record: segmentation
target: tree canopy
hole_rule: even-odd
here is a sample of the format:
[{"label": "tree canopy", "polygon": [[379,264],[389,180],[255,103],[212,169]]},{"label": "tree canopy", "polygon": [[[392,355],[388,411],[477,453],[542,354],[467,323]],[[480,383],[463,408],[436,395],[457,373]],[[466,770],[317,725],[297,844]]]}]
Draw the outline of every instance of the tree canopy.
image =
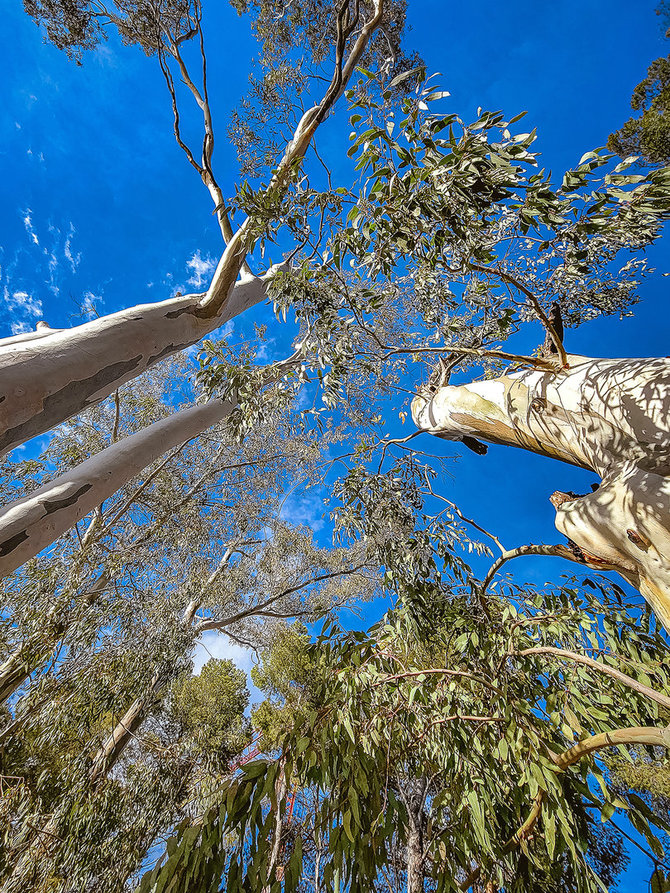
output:
[{"label": "tree canopy", "polygon": [[[182,290],[63,329],[43,323],[0,340],[0,416],[4,501],[0,514],[2,760],[2,890],[209,891],[379,890],[596,891],[615,884],[631,843],[652,854],[654,890],[670,890],[666,769],[670,701],[666,635],[670,628],[670,367],[667,360],[580,356],[570,346],[580,326],[632,313],[653,272],[648,258],[670,213],[670,168],[641,166],[587,146],[579,161],[558,177],[541,165],[536,133],[514,115],[479,109],[474,117],[449,111],[447,90],[406,40],[407,8],[402,0],[233,1],[230,13],[249,17],[259,46],[248,89],[226,123],[240,166],[234,188],[226,188],[213,148],[222,141],[208,59],[207,8],[200,1],[25,0],[25,8],[54,45],[80,64],[108,38],[142,51],[165,83],[175,142],[209,193],[221,242],[219,256]],[[590,495],[556,490],[551,497],[561,542],[504,547],[500,536],[445,496],[450,461],[437,445],[454,440],[486,462],[487,443],[519,448],[588,470],[599,478]],[[581,575],[541,585],[510,559],[534,555],[568,559]],[[207,640],[252,650],[257,661],[249,679],[226,655],[195,663]],[[323,131],[348,115],[348,161],[330,157]],[[347,628],[348,613],[376,598],[376,621],[366,633]],[[291,507],[296,494],[314,493],[326,531]],[[638,95],[658,118],[662,66]],[[274,307],[270,322],[244,322],[265,299]],[[261,699],[249,710],[249,680]]]}]

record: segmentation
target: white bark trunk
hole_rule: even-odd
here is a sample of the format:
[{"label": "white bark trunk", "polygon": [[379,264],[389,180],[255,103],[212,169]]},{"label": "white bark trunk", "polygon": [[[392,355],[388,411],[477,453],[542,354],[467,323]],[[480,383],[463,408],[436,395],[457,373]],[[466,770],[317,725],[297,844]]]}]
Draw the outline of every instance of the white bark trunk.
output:
[{"label": "white bark trunk", "polygon": [[156,673],[152,679],[147,692],[135,700],[114,728],[95,756],[90,770],[89,779],[92,787],[104,778],[113,766],[145,718],[146,712],[163,683],[162,674]]},{"label": "white bark trunk", "polygon": [[219,326],[263,300],[270,280],[276,272],[274,268],[263,277],[248,277],[237,282],[218,313],[212,314],[202,306],[202,295],[190,295],[152,304],[141,305],[65,330],[38,330],[26,339],[10,338],[0,342],[0,456],[31,438],[47,431],[114,392],[120,385],[137,376],[162,358],[196,343]]},{"label": "white bark trunk", "polygon": [[231,401],[218,399],[179,412],[113,444],[81,464],[0,511],[0,578],[10,573],[35,556],[168,450],[194,437],[228,416],[235,406]]},{"label": "white bark trunk", "polygon": [[[0,456],[32,437],[47,431],[93,403],[100,400],[165,356],[196,343],[207,334],[264,298],[267,277],[237,280],[259,220],[247,218],[230,239],[221,257],[205,295],[191,295],[151,305],[141,305],[85,324],[77,328],[0,349]],[[284,194],[318,127],[344,92],[371,36],[380,24],[384,11],[384,0],[375,0],[370,19],[362,26],[346,61],[338,67],[320,103],[304,112],[265,192],[265,196],[275,198]]]},{"label": "white bark trunk", "polygon": [[670,632],[670,358],[636,359],[592,359],[570,355],[568,368],[553,371],[531,370],[462,385],[440,387],[434,394],[422,393],[412,401],[412,414],[417,428],[447,439],[458,440],[469,437],[529,450],[595,471],[603,481],[596,492],[580,497],[556,494],[556,527],[580,547],[586,555],[611,566],[641,591],[666,629]]}]

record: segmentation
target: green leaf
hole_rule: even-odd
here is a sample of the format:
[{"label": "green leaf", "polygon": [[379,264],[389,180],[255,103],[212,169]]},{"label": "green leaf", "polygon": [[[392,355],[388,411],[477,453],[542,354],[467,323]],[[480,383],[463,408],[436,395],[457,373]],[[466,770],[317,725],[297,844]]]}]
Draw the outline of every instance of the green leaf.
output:
[{"label": "green leaf", "polygon": [[555,818],[553,812],[547,809],[544,816],[544,822],[545,840],[550,860],[553,860],[554,856],[556,841],[556,827]]},{"label": "green leaf", "polygon": [[392,79],[388,86],[391,88],[395,88],[409,79],[415,76],[422,75],[425,70],[424,66],[419,66],[404,72],[402,72]]},{"label": "green leaf", "polygon": [[355,842],[351,827],[351,821],[352,815],[350,811],[346,810],[342,816],[342,820],[345,833],[347,837],[352,844]]}]

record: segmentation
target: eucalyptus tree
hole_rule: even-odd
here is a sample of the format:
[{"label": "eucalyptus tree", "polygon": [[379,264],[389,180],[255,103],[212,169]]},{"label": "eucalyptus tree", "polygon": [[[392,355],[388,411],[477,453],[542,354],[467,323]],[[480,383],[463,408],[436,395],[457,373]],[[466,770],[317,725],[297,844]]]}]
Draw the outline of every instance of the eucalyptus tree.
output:
[{"label": "eucalyptus tree", "polygon": [[[234,199],[226,203],[213,170],[214,132],[207,82],[201,2],[120,3],[106,7],[90,0],[67,2],[26,2],[26,9],[46,30],[48,38],[77,59],[107,35],[107,28],[116,28],[125,43],[135,44],[156,58],[166,81],[174,113],[174,129],[177,142],[211,193],[225,248],[206,294],[174,297],[155,305],[143,305],[60,332],[41,322],[35,332],[6,339],[2,343],[4,439],[0,448],[5,452],[100,400],[156,362],[193,343],[266,296],[267,286],[281,266],[259,277],[251,275],[245,257],[258,244],[275,238],[283,223],[304,246],[304,197],[294,200],[301,161],[317,129],[344,91],[358,63],[375,66],[391,75],[406,64],[399,47],[405,13],[403,0],[355,3],[346,0],[325,7],[319,2],[298,8],[232,3],[238,13],[251,13],[261,42],[260,78],[252,79],[252,92],[234,118],[232,128],[248,165],[251,130],[280,109],[286,141],[274,147],[282,158],[255,190],[243,183]],[[241,395],[237,392],[165,418],[88,459],[3,509],[0,524],[0,574],[8,574],[34,557],[165,452],[232,415]],[[184,97],[194,101],[203,121],[202,157],[184,140],[180,125]],[[273,364],[253,383],[256,390],[271,386],[295,364]],[[229,211],[245,212],[245,221],[233,232]],[[318,217],[319,196],[308,189],[307,204]],[[200,58],[194,67],[188,51],[189,42],[197,44]],[[325,78],[329,86],[320,98],[313,93]],[[296,41],[303,43],[305,56],[294,59]],[[265,148],[265,169],[278,157]],[[306,113],[303,106],[307,99],[313,103]],[[184,96],[175,82],[183,82]],[[256,133],[255,147],[262,141]]]},{"label": "eucalyptus tree", "polygon": [[[22,735],[4,743],[3,770],[7,777],[2,807],[2,890],[122,890],[156,840],[200,802],[207,802],[207,793],[227,769],[228,760],[249,741],[249,727],[244,712],[249,697],[245,674],[228,661],[209,661],[200,675],[174,682],[168,702],[161,710],[154,709],[140,736],[135,739],[113,777],[91,794],[86,775],[86,758],[82,751],[83,743],[103,730],[106,719],[90,708],[101,693],[92,691],[95,685],[111,693],[112,679],[103,662],[99,662],[87,688],[56,692],[50,718],[41,717]],[[123,659],[118,654],[115,669],[124,674]],[[117,694],[123,682],[117,677],[115,684]]]},{"label": "eucalyptus tree", "polygon": [[[602,757],[618,745],[623,756],[639,745],[668,749],[666,644],[619,591],[596,579],[583,593],[573,587],[535,592],[513,588],[514,599],[486,596],[468,588],[445,590],[439,617],[434,613],[427,628],[405,609],[391,611],[369,634],[333,631],[312,648],[313,664],[308,697],[295,711],[293,727],[284,735],[279,759],[246,764],[229,784],[218,806],[206,816],[194,847],[189,830],[177,835],[163,862],[142,880],[141,891],[154,891],[170,877],[174,890],[187,890],[189,877],[200,890],[217,889],[223,876],[226,891],[270,887],[278,868],[269,858],[267,839],[278,811],[286,817],[286,807],[273,795],[279,778],[290,788],[314,790],[318,806],[316,824],[322,843],[321,888],[384,889],[384,875],[399,840],[409,843],[414,825],[394,778],[400,755],[430,780],[430,792],[423,800],[423,861],[413,869],[412,889],[468,890],[474,887],[511,890],[596,890],[611,882],[623,863],[620,834],[612,827],[605,847],[599,827],[622,810],[658,852],[658,829],[667,830],[663,814],[654,815],[638,796],[610,785]],[[304,858],[299,833],[289,838],[282,868],[284,890],[313,888],[313,858]],[[227,847],[214,849],[211,840],[227,840]]]},{"label": "eucalyptus tree", "polygon": [[[44,432],[107,395],[163,357],[192,344],[264,298],[272,270],[264,277],[244,276],[238,280],[248,254],[268,228],[276,228],[286,216],[288,193],[316,131],[347,87],[357,65],[364,63],[392,68],[402,62],[398,43],[404,20],[403,0],[344,0],[324,6],[319,0],[300,5],[232,3],[239,12],[251,11],[262,41],[267,70],[261,72],[267,92],[283,80],[298,89],[301,101],[312,99],[311,106],[298,117],[268,179],[255,190],[240,187],[239,206],[250,211],[235,232],[231,227],[222,193],[213,172],[214,131],[208,98],[201,1],[120,2],[106,6],[93,1],[27,0],[26,8],[55,44],[76,55],[98,43],[110,24],[117,27],[123,40],[157,57],[173,100],[175,137],[211,193],[226,245],[206,292],[171,298],[155,304],[142,304],[68,330],[54,331],[47,326],[39,328],[30,339],[9,339],[2,348],[2,451],[7,451],[31,437]],[[173,70],[183,82],[202,114],[203,138],[201,157],[183,141],[180,129],[180,115]],[[197,39],[200,48],[199,85],[195,82],[184,59],[184,43]],[[291,53],[298,43],[306,52],[304,63],[291,63]],[[315,97],[313,91],[328,68],[326,91]],[[288,103],[289,121],[295,119],[295,88]],[[267,96],[266,106],[273,105],[272,96]]]},{"label": "eucalyptus tree", "polygon": [[[264,418],[263,432],[239,440],[229,425],[180,445],[98,507],[82,530],[74,529],[4,582],[2,694],[10,709],[5,714],[3,775],[14,778],[17,788],[4,817],[6,851],[4,888],[67,889],[65,878],[71,873],[97,889],[119,889],[141,862],[156,835],[207,797],[227,771],[231,746],[212,763],[213,745],[204,753],[199,743],[223,731],[212,718],[202,729],[188,711],[195,710],[202,681],[188,681],[194,646],[204,633],[218,631],[232,642],[256,649],[269,639],[273,627],[292,617],[310,618],[375,591],[375,571],[362,548],[325,549],[316,545],[309,530],[281,518],[297,488],[318,483],[325,450],[339,439],[339,431],[324,426],[316,435],[275,406]],[[193,399],[187,359],[176,359],[60,429],[41,458],[23,463],[22,485],[37,486],[41,478],[80,463],[89,451],[102,451]],[[228,716],[221,703],[221,721],[229,728],[245,705]],[[9,492],[20,486],[12,472],[6,483]],[[249,736],[232,737],[241,747]],[[206,702],[211,713],[214,691]],[[180,394],[174,381],[185,383]]]},{"label": "eucalyptus tree", "polygon": [[[235,302],[234,281],[253,246],[277,238],[282,224],[295,241],[291,264],[271,272],[272,296],[284,316],[293,312],[302,329],[296,355],[285,365],[245,379],[249,398],[290,369],[320,376],[326,402],[334,403],[346,377],[348,397],[354,385],[381,379],[380,394],[401,386],[419,393],[411,408],[417,427],[483,451],[482,439],[519,445],[595,470],[604,480],[597,493],[577,501],[556,495],[558,527],[578,546],[569,553],[580,562],[620,571],[649,600],[663,623],[669,624],[667,547],[667,362],[584,361],[566,354],[560,329],[603,313],[628,312],[646,265],[639,253],[657,238],[669,207],[667,170],[631,175],[629,159],[610,170],[607,156],[588,152],[557,189],[537,166],[532,133],[513,137],[502,116],[483,112],[472,125],[433,110],[445,91],[416,83],[422,72],[398,53],[404,15],[403,5],[334,3],[322,20],[319,6],[253,7],[262,48],[262,74],[232,120],[233,134],[254,170],[273,153],[272,139],[259,136],[273,115],[290,119],[293,100],[310,96],[309,77],[335,53],[335,72],[322,99],[299,119],[279,166],[258,190],[243,184],[231,206],[246,212],[245,220],[233,236],[212,169],[213,134],[199,4],[120,4],[106,11],[82,0],[73,4],[31,2],[29,9],[57,44],[75,54],[98,41],[107,20],[160,61],[174,106],[176,138],[213,196],[226,247],[206,296],[172,299],[183,303],[154,309],[163,321],[156,327],[139,311],[126,311],[64,333],[49,333],[7,345],[8,355],[26,357],[26,365],[7,365],[7,382],[16,371],[23,381],[16,393],[30,419],[18,424],[6,447],[50,426],[174,349],[192,343],[221,322]],[[207,369],[213,401],[159,426],[4,510],[0,518],[1,566],[7,573],[48,545],[52,527],[60,532],[95,508],[103,489],[122,485],[125,472],[155,459],[158,448],[228,415],[238,403],[240,378],[213,360]],[[359,191],[329,183],[321,189],[293,176],[313,136],[361,62],[369,64],[349,92],[354,133],[351,153],[362,176]],[[517,362],[523,370],[487,384],[455,389],[445,385],[456,366],[485,357],[491,363]],[[201,161],[182,138],[174,66],[201,112],[204,132]],[[500,347],[526,322],[539,321],[547,331],[546,356],[529,357]],[[113,364],[103,349],[86,346],[98,336],[115,351],[126,324],[142,328],[142,345],[123,335],[132,356]],[[426,388],[410,378],[404,358],[434,361],[440,355],[449,357]],[[57,367],[73,358],[114,369],[111,378],[101,370],[71,372],[59,383]],[[184,54],[187,41],[198,38],[202,83],[197,87]],[[27,398],[32,374],[54,394]],[[39,351],[59,350],[48,376],[43,375]],[[300,38],[311,61],[301,63],[291,51]],[[622,393],[619,405],[607,400],[613,385]],[[175,335],[171,325],[201,327]],[[13,415],[12,399],[6,398],[0,411]],[[79,351],[65,346],[76,335]]]},{"label": "eucalyptus tree", "polygon": [[[6,344],[6,448],[63,420],[180,347],[191,344],[270,290],[278,312],[300,328],[294,357],[267,370],[224,363],[216,347],[206,349],[201,374],[210,402],[161,420],[96,453],[93,466],[77,463],[33,494],[19,498],[0,515],[1,568],[7,573],[45,548],[95,508],[161,455],[171,431],[174,446],[225,417],[252,441],[272,401],[285,401],[292,385],[318,381],[327,406],[348,404],[367,429],[353,432],[349,474],[335,489],[335,514],[350,533],[364,537],[391,588],[410,606],[436,619],[445,600],[454,608],[448,620],[466,636],[467,668],[445,642],[446,667],[406,660],[414,676],[402,676],[373,642],[345,642],[323,655],[346,654],[346,672],[323,681],[323,699],[338,706],[329,712],[309,711],[283,762],[255,765],[226,787],[227,799],[208,823],[187,828],[166,867],[217,885],[226,867],[231,891],[247,868],[262,890],[280,866],[269,840],[276,829],[277,790],[286,790],[296,765],[300,785],[318,784],[328,797],[321,839],[329,841],[328,884],[344,876],[353,890],[375,882],[387,844],[407,831],[407,808],[397,798],[379,802],[390,774],[381,757],[396,729],[391,715],[411,717],[397,739],[425,760],[424,745],[444,772],[463,767],[438,762],[454,752],[469,769],[458,801],[445,800],[425,863],[445,890],[473,875],[510,884],[522,858],[543,866],[559,851],[567,883],[586,890],[592,881],[583,851],[589,836],[587,795],[567,770],[585,754],[613,742],[666,746],[667,734],[650,725],[657,707],[667,708],[659,638],[646,631],[641,641],[659,675],[658,687],[586,654],[583,638],[558,655],[570,626],[547,627],[547,638],[521,649],[541,648],[542,665],[529,670],[508,651],[521,596],[490,602],[487,580],[449,602],[440,572],[451,568],[457,589],[470,576],[458,552],[458,508],[414,523],[424,499],[441,499],[410,438],[388,438],[390,414],[411,412],[418,429],[456,440],[483,454],[485,439],[517,445],[592,468],[604,476],[600,494],[583,500],[556,498],[569,545],[505,549],[492,571],[517,554],[560,554],[601,569],[616,568],[636,585],[667,624],[667,361],[584,361],[567,354],[561,329],[601,314],[628,312],[646,268],[640,252],[657,238],[670,206],[669,173],[630,174],[630,159],[610,170],[606,156],[589,152],[557,189],[537,166],[532,134],[513,135],[503,116],[484,112],[470,125],[438,111],[445,92],[422,81],[423,71],[393,60],[404,11],[398,4],[343,2],[323,8],[320,4],[260,5],[258,23],[266,57],[266,74],[233,119],[234,137],[248,150],[259,123],[290,106],[287,96],[311,95],[289,49],[303,38],[316,65],[335,57],[335,72],[324,95],[297,122],[278,165],[257,190],[242,185],[232,204],[246,219],[231,236],[212,170],[213,133],[205,80],[196,87],[182,50],[189,38],[203,39],[200,6],[121,4],[103,14],[160,61],[174,106],[176,138],[212,195],[226,245],[208,292],[126,311],[65,332],[41,331]],[[349,94],[354,132],[350,153],[360,174],[360,187],[316,186],[295,175],[314,134],[369,49],[371,61]],[[620,731],[602,684],[588,698],[605,716],[585,716],[569,702],[587,738],[566,750],[569,736],[545,701],[548,679],[564,700],[586,701],[552,662],[562,658],[578,673],[628,687],[624,707],[641,727]],[[73,52],[96,41],[98,6],[33,2],[29,9]],[[628,631],[633,617],[605,598],[569,615],[580,635],[589,626],[597,649],[630,658],[630,647],[592,619],[598,610]],[[261,278],[238,277],[253,246],[278,237],[281,221],[294,239],[291,262]],[[181,136],[175,69],[202,112],[204,135],[201,160]],[[165,604],[174,580],[170,563],[146,581],[158,600],[127,599],[132,622]],[[220,837],[242,819],[256,853],[249,867],[239,852],[229,864]],[[538,356],[507,349],[506,341],[534,321],[546,330],[546,346]],[[156,661],[148,661],[127,709],[143,716],[153,695]],[[202,598],[181,587],[164,628],[184,631],[184,611]],[[449,375],[468,364],[484,369],[487,380],[450,388]],[[530,836],[544,819],[545,851],[531,852]],[[300,855],[285,868],[289,890],[299,876]],[[500,723],[511,732],[504,755],[498,748]],[[619,402],[602,399],[630,376]],[[484,728],[481,750],[470,732],[473,721]],[[216,572],[216,563],[205,561],[197,582]],[[526,606],[529,627],[537,630],[532,598]],[[369,790],[358,780],[368,772],[380,785]],[[202,622],[226,620],[213,606]],[[560,597],[546,614],[564,616]],[[262,161],[274,147],[258,141]],[[395,451],[398,458],[387,472],[382,463]],[[54,670],[66,673],[69,651]],[[491,377],[512,362],[510,376]],[[505,714],[492,713],[493,693]],[[546,884],[559,883],[547,866]],[[428,710],[414,720],[424,697]],[[131,663],[142,650],[127,648]]]},{"label": "eucalyptus tree", "polygon": [[[293,309],[303,328],[299,349],[320,359],[326,395],[386,382],[387,392],[414,390],[411,413],[418,430],[459,442],[483,455],[486,441],[517,446],[595,471],[602,479],[597,491],[582,498],[556,491],[557,528],[570,539],[567,545],[536,547],[539,554],[557,554],[603,570],[615,569],[642,592],[665,627],[670,628],[669,502],[668,475],[670,368],[667,359],[591,359],[567,354],[562,331],[603,314],[626,314],[639,298],[639,287],[648,269],[643,250],[658,239],[670,208],[670,170],[631,173],[632,158],[613,166],[610,156],[590,151],[556,188],[545,170],[538,170],[533,133],[514,134],[502,115],[483,112],[470,124],[438,110],[445,93],[428,83],[401,100],[399,117],[392,92],[375,85],[352,102],[352,154],[362,177],[359,191],[351,194],[339,224],[332,223],[328,248],[319,261],[305,261],[278,276],[272,289],[285,313]],[[534,356],[507,348],[507,340],[520,341],[522,327],[539,321],[547,332],[544,345]],[[450,375],[471,365],[484,373],[484,380],[450,386]],[[383,407],[387,415],[410,410],[406,399]],[[526,546],[513,554],[533,552]]]}]

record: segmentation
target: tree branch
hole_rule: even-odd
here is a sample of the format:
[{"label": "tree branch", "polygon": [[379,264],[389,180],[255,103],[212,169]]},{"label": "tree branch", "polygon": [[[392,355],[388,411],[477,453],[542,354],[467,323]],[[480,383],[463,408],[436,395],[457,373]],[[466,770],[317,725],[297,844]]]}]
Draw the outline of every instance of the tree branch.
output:
[{"label": "tree branch", "polygon": [[504,550],[502,555],[493,563],[481,585],[481,595],[485,594],[486,591],[497,571],[507,562],[518,557],[529,555],[538,555],[559,557],[580,563],[587,563],[580,561],[575,552],[570,549],[570,547],[562,544],[548,545],[538,544],[540,545],[529,544],[509,550]]},{"label": "tree branch", "polygon": [[211,630],[219,630],[252,616],[263,613],[272,604],[313,584],[338,577],[357,573],[365,565],[361,564],[352,568],[348,568],[340,571],[335,571],[319,575],[288,588],[258,604],[247,608],[228,618],[219,620],[209,619],[201,621],[195,629],[199,633]]},{"label": "tree branch", "polygon": [[494,349],[458,347],[436,347],[422,348],[414,347],[408,348],[392,347],[380,359],[385,360],[394,355],[409,354],[439,354],[443,353],[454,354],[461,354],[465,356],[486,357],[500,359],[549,371],[555,371],[557,365],[552,361],[545,358],[514,354]]},{"label": "tree branch", "polygon": [[[670,728],[644,727],[629,727],[590,736],[569,749],[559,754],[549,752],[550,758],[559,772],[564,771],[584,757],[605,748],[620,745],[626,746],[639,744],[649,746],[660,746],[670,750]],[[504,846],[503,855],[513,851],[528,835],[540,816],[544,799],[544,792],[539,790],[529,816]],[[480,878],[482,868],[478,865],[460,885],[460,891],[466,891]]]},{"label": "tree branch", "polygon": [[568,364],[567,355],[561,339],[554,326],[542,307],[538,299],[533,292],[515,277],[498,267],[493,269],[477,264],[470,264],[471,269],[486,273],[493,272],[505,281],[512,285],[528,299],[545,329],[552,341],[560,359],[561,366],[565,368]]},{"label": "tree branch", "polygon": [[[343,92],[368,43],[369,39],[381,21],[384,9],[385,0],[375,0],[373,17],[363,26],[343,68],[339,56],[330,85],[321,101],[302,115],[293,136],[264,193],[267,198],[285,193],[296,165],[302,160],[319,125],[326,117],[336,101]],[[227,300],[228,295],[236,280],[247,252],[255,238],[254,231],[257,221],[248,216],[229,242],[220,260],[207,292],[200,302],[200,309],[208,315],[217,315]],[[340,45],[340,34],[338,34],[338,53]]]},{"label": "tree branch", "polygon": [[553,655],[560,659],[567,660],[582,664],[609,676],[668,709],[670,709],[670,698],[639,682],[633,678],[610,666],[585,655],[565,649],[548,646],[538,646],[514,652],[512,656]]}]

